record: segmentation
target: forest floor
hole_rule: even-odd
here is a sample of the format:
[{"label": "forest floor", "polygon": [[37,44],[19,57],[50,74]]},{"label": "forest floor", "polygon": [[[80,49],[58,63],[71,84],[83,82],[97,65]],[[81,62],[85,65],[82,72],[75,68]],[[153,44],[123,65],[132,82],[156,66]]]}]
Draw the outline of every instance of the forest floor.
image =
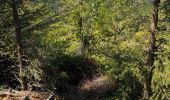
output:
[{"label": "forest floor", "polygon": [[[0,100],[100,100],[104,97],[111,93],[113,93],[113,90],[115,90],[116,84],[117,84],[115,80],[112,79],[105,76],[99,76],[101,77],[97,77],[92,80],[87,80],[83,82],[80,86],[67,86],[66,90],[55,93],[55,96],[53,92],[31,91],[18,91],[10,89],[5,89],[2,91],[0,91]],[[23,99],[26,98],[28,99]],[[49,99],[50,98],[52,99]],[[57,99],[54,99],[55,98]]]},{"label": "forest floor", "polygon": [[0,100],[94,100],[98,100],[97,97],[93,96],[85,96],[74,94],[65,94],[61,96],[56,96],[56,98],[54,99],[55,98],[50,98],[51,96],[51,94],[46,92],[37,92],[21,91],[14,91],[10,92],[6,91],[0,91]]},{"label": "forest floor", "polygon": [[48,100],[49,96],[50,98],[50,93],[44,92],[37,92],[23,91],[19,91],[11,90],[13,91],[3,90],[5,91],[0,91],[0,100]]}]

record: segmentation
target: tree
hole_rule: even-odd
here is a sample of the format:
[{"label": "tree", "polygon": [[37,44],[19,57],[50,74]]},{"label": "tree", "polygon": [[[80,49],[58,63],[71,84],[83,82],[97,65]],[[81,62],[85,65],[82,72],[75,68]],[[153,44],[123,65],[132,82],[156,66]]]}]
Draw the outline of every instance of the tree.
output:
[{"label": "tree", "polygon": [[153,72],[155,68],[154,61],[155,63],[155,58],[156,54],[155,56],[156,48],[156,39],[155,35],[157,31],[158,19],[158,11],[159,7],[158,9],[160,2],[160,0],[154,0],[154,2],[152,2],[153,6],[153,11],[152,15],[151,24],[150,36],[149,41],[150,41],[148,54],[147,63],[146,61],[147,72],[146,72],[147,74],[145,78],[146,78],[144,85],[144,88],[143,92],[144,90],[143,94],[144,92],[143,97],[144,99],[148,100],[149,98],[152,94],[151,84],[152,82]]},{"label": "tree", "polygon": [[24,67],[22,59],[23,55],[23,51],[22,40],[22,36],[21,27],[20,23],[21,23],[19,18],[17,6],[17,2],[16,0],[12,0],[11,7],[12,5],[13,18],[15,30],[15,35],[17,50],[18,60],[19,66],[18,64],[19,68],[19,72],[21,87],[23,90],[27,90],[27,81],[25,76],[23,72],[24,72]]},{"label": "tree", "polygon": [[[38,49],[42,49],[40,48],[40,44],[41,36],[43,36],[45,32],[43,32],[51,29],[51,27],[47,28],[47,26],[56,21],[54,14],[52,14],[48,6],[46,5],[41,1],[33,1],[29,0],[27,1],[23,1],[19,0],[19,1],[14,0],[10,1],[6,0],[2,1],[1,9],[1,13],[0,17],[1,21],[0,22],[2,26],[1,25],[0,33],[2,33],[2,46],[3,48],[1,49],[2,53],[5,53],[11,56],[9,57],[16,62],[12,65],[16,67],[14,71],[12,67],[11,70],[13,73],[16,79],[20,82],[22,90],[27,90],[28,80],[30,85],[32,81],[38,80],[39,76],[36,74],[40,74],[40,70],[35,72],[39,63],[37,59],[41,57],[39,57],[41,51],[38,52]],[[34,68],[34,73],[30,70]],[[41,27],[42,30],[37,32]],[[34,36],[34,40],[32,39]],[[38,34],[42,33],[41,34],[41,35]]]}]

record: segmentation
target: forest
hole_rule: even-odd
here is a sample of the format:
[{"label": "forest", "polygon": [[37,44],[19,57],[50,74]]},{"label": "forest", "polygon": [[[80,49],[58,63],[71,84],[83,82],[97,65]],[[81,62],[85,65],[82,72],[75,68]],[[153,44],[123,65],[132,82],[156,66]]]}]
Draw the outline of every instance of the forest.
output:
[{"label": "forest", "polygon": [[170,100],[170,0],[0,0],[0,100]]}]

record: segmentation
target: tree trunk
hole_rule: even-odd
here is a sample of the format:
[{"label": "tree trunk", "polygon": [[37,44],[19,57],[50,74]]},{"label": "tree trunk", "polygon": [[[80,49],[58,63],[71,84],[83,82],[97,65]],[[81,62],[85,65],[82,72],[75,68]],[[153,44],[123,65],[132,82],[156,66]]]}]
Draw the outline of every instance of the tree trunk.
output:
[{"label": "tree trunk", "polygon": [[24,67],[22,62],[22,58],[23,52],[22,43],[21,38],[22,40],[21,33],[22,35],[21,29],[19,17],[17,7],[16,0],[12,0],[12,6],[13,18],[15,30],[15,36],[17,48],[18,61],[19,65],[19,74],[21,86],[22,90],[27,90],[27,83],[26,78],[24,74]]},{"label": "tree trunk", "polygon": [[155,68],[154,64],[155,58],[155,53],[156,49],[155,51],[156,47],[155,45],[156,43],[156,38],[155,36],[157,27],[158,17],[158,11],[160,0],[155,0],[153,4],[153,10],[151,24],[150,37],[150,41],[148,54],[147,63],[146,61],[147,72],[145,78],[144,86],[143,91],[143,98],[146,100],[147,100],[150,98],[148,97],[152,95],[151,83],[152,81],[153,71]]},{"label": "tree trunk", "polygon": [[79,52],[81,56],[84,56],[85,55],[84,51],[85,52],[84,40],[84,36],[82,31],[83,29],[83,22],[82,17],[79,12],[78,14],[79,19],[78,24],[79,28],[80,40],[80,51]]},{"label": "tree trunk", "polygon": [[[79,55],[85,58],[88,57],[88,49],[89,43],[88,45],[89,41],[87,38],[88,38],[87,34],[86,34],[82,31],[84,31],[83,28],[84,30],[83,21],[83,16],[82,16],[80,11],[78,12],[77,13],[78,19],[78,23],[79,31],[78,29],[79,33],[80,43],[79,51]],[[83,7],[83,1],[79,1],[81,7],[82,5]]]},{"label": "tree trunk", "polygon": [[[87,56],[86,55],[86,49],[84,39],[83,26],[83,19],[79,11],[78,14],[78,25],[79,29],[80,41],[80,45],[79,54],[83,57]],[[83,5],[82,2],[82,1],[79,2],[80,4],[81,7]]]}]

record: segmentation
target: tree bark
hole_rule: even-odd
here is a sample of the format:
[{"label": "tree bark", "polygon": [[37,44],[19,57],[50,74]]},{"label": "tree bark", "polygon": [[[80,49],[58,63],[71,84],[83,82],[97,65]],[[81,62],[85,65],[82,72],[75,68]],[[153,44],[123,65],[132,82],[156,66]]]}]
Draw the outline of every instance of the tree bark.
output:
[{"label": "tree bark", "polygon": [[82,15],[81,17],[80,13],[78,13],[79,20],[78,18],[79,21],[78,22],[79,29],[80,39],[80,51],[79,51],[81,56],[84,56],[85,55],[84,51],[85,52],[84,40],[83,31],[82,33],[83,28],[83,24]]},{"label": "tree bark", "polygon": [[154,64],[155,58],[156,44],[155,46],[156,42],[156,38],[155,36],[157,27],[158,19],[158,10],[160,2],[160,0],[155,0],[153,4],[153,10],[151,24],[150,36],[149,40],[150,42],[149,47],[148,56],[146,64],[147,73],[146,73],[144,85],[143,90],[143,98],[146,100],[150,99],[149,98],[152,94],[151,84],[153,75],[153,71],[155,68]]},{"label": "tree bark", "polygon": [[[80,41],[80,46],[79,53],[82,57],[86,57],[86,50],[84,38],[84,33],[82,32],[83,30],[83,19],[80,13],[79,11],[77,15],[78,15],[78,25],[79,29]],[[84,5],[83,4],[81,0],[79,3],[80,3],[80,6]]]},{"label": "tree bark", "polygon": [[22,90],[27,90],[27,82],[26,78],[24,74],[24,68],[22,60],[23,52],[22,43],[22,39],[21,34],[22,34],[21,30],[20,21],[18,13],[16,0],[12,0],[12,8],[13,18],[15,30],[15,35],[17,50],[18,59],[19,67],[19,74],[21,86]]}]

